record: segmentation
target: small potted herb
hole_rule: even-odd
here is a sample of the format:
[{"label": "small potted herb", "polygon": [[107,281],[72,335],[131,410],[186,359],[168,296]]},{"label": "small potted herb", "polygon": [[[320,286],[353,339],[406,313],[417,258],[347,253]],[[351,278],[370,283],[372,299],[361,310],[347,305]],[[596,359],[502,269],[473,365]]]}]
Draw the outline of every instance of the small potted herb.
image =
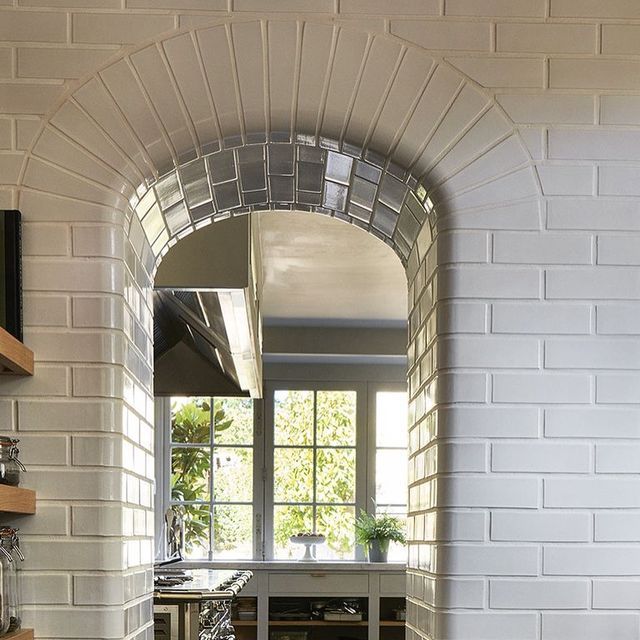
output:
[{"label": "small potted herb", "polygon": [[376,516],[361,510],[360,514],[355,523],[356,541],[367,550],[369,562],[386,562],[389,545],[391,541],[406,545],[406,539],[404,533],[404,526],[400,519],[387,514]]}]

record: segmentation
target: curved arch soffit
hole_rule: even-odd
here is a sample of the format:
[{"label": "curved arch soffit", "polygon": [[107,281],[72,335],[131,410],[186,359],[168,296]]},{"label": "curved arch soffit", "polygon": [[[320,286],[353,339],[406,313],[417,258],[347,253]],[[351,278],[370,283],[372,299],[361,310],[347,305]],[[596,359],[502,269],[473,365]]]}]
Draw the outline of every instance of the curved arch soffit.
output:
[{"label": "curved arch soffit", "polygon": [[[329,21],[235,19],[174,34],[132,49],[84,81],[57,107],[32,145],[19,186],[127,211],[131,235],[156,204],[167,238],[148,237],[155,249],[144,261],[148,264],[171,244],[207,219],[190,199],[196,184],[188,179],[189,171],[206,177],[213,207],[208,219],[242,213],[255,208],[304,209],[332,215],[363,227],[392,246],[406,265],[425,256],[412,251],[419,236],[414,227],[434,218],[462,211],[483,210],[537,200],[541,192],[531,160],[515,128],[490,96],[448,63],[401,37],[358,31]],[[240,205],[227,208],[213,167],[232,157]],[[355,215],[357,202],[352,199],[360,186],[358,168],[381,174],[379,180],[368,181],[376,191],[369,218]],[[266,196],[245,188],[243,164],[256,153],[267,183]],[[303,195],[298,182],[315,174],[301,157],[315,154],[323,182],[319,197]],[[296,158],[290,173],[275,168],[278,153]],[[350,178],[332,178],[334,162],[353,166]],[[295,178],[294,195],[281,198],[285,180]],[[190,221],[167,203],[181,201]],[[328,205],[346,201],[346,210]],[[399,206],[393,192],[404,193]]]}]

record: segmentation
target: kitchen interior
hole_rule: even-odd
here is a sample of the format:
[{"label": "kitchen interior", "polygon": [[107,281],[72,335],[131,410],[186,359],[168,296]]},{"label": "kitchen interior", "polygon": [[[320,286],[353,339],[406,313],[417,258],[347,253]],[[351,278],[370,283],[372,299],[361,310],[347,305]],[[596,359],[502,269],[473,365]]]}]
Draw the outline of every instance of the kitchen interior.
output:
[{"label": "kitchen interior", "polygon": [[155,484],[155,638],[170,640],[258,640],[394,640],[404,637],[405,600],[404,546],[392,542],[387,562],[368,562],[366,547],[355,543],[355,519],[365,511],[405,519],[407,466],[406,331],[407,288],[403,267],[390,248],[356,227],[322,216],[289,212],[256,212],[201,228],[169,249],[156,273],[154,294]]}]

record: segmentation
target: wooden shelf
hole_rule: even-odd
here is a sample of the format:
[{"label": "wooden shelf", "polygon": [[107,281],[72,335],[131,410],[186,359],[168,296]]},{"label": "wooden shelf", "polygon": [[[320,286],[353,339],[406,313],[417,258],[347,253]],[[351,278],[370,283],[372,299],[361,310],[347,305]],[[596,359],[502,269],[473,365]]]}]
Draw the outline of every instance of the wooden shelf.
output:
[{"label": "wooden shelf", "polygon": [[[36,496],[35,491],[29,489],[0,484],[0,512],[23,514],[34,514],[36,511]],[[22,640],[22,636],[16,636]],[[13,636],[3,636],[6,638]]]},{"label": "wooden shelf", "polygon": [[4,636],[3,635],[3,640],[34,640],[34,633],[32,629],[22,629],[15,632],[10,633]]},{"label": "wooden shelf", "polygon": [[405,625],[405,621],[397,621],[381,620],[379,623],[380,627],[404,627]]},{"label": "wooden shelf", "polygon": [[33,352],[22,343],[4,329],[0,327],[0,374],[11,375],[33,375],[34,371],[34,357]]},{"label": "wooden shelf", "polygon": [[231,622],[232,626],[237,627],[246,627],[257,626],[258,622],[255,620],[250,621],[248,620],[232,620]]},{"label": "wooden shelf", "polygon": [[368,626],[368,621],[335,621],[315,620],[283,621],[269,620],[269,626],[324,626]]}]

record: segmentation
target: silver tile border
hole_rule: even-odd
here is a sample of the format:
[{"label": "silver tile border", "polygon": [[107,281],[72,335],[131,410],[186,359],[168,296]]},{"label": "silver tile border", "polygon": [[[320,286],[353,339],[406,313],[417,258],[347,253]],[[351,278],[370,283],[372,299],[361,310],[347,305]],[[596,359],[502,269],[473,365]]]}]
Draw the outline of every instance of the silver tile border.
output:
[{"label": "silver tile border", "polygon": [[[256,211],[295,210],[320,213],[355,225],[366,230],[393,248],[405,267],[423,225],[429,225],[430,236],[434,235],[435,213],[427,188],[407,171],[375,152],[330,139],[296,134],[294,142],[287,133],[272,133],[268,143],[262,135],[245,144],[238,136],[210,146],[210,153],[184,163],[155,180],[140,186],[130,204],[136,215],[131,217],[130,226],[139,223],[150,248],[136,247],[148,269],[182,237],[211,222]],[[367,198],[363,198],[363,189],[367,191]],[[141,233],[135,235],[142,241]]]}]

